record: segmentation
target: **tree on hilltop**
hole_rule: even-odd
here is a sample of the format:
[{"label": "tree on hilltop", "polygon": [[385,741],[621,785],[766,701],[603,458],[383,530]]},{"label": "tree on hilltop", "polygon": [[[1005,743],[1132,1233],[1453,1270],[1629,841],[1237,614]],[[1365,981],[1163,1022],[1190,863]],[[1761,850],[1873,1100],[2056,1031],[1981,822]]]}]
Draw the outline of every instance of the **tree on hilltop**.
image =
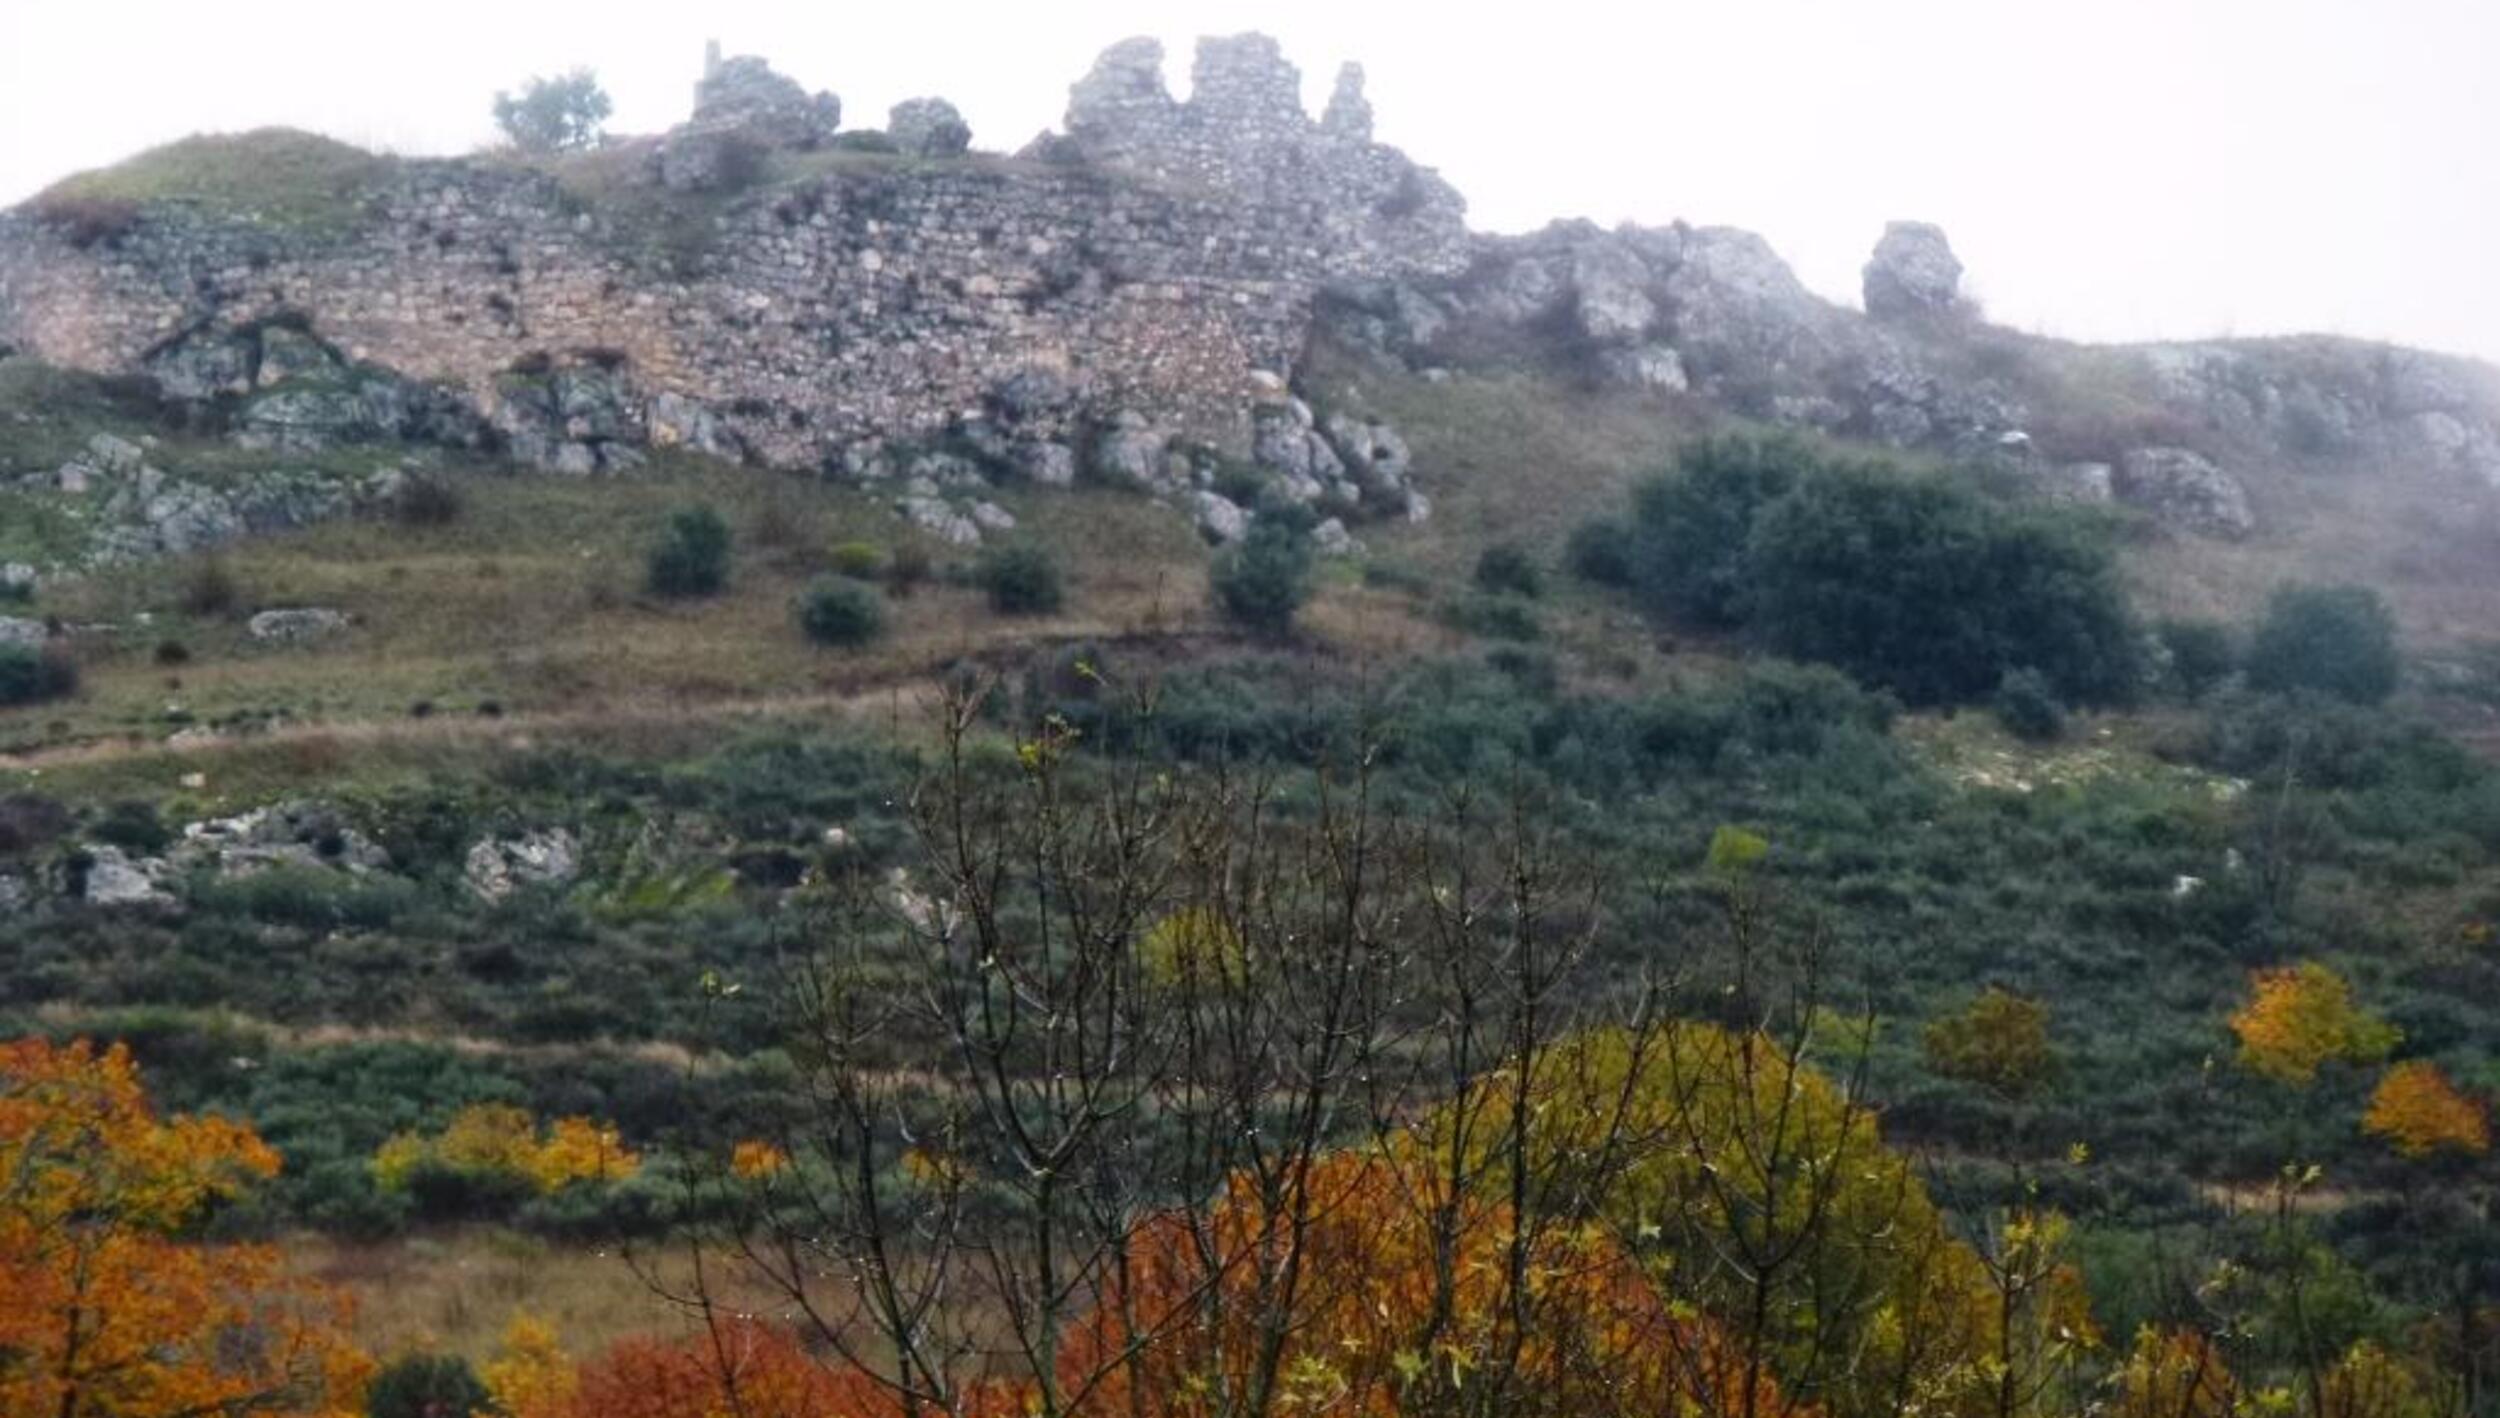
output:
[{"label": "tree on hilltop", "polygon": [[549,153],[584,150],[599,144],[603,126],[614,105],[590,68],[577,68],[559,76],[532,76],[517,97],[509,92],[498,92],[494,106],[495,121],[507,138],[526,153]]}]

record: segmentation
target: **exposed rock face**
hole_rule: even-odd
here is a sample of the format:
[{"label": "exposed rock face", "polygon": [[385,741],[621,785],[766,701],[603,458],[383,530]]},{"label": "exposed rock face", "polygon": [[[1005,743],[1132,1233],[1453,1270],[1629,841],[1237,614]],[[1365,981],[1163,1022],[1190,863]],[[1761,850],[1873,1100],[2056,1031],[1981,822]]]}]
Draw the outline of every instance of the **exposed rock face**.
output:
[{"label": "exposed rock face", "polygon": [[2244,485],[2204,457],[2185,448],[2157,447],[2132,451],[2120,461],[2112,485],[2118,501],[2143,509],[2164,525],[2193,533],[2227,539],[2240,539],[2252,533],[2257,525]]},{"label": "exposed rock face", "polygon": [[[0,216],[0,340],[61,365],[117,373],[145,367],[175,398],[250,400],[241,422],[273,452],[391,437],[497,439],[533,465],[569,472],[616,472],[647,446],[689,447],[789,468],[836,471],[873,462],[878,446],[954,434],[967,419],[990,418],[1012,462],[1061,478],[1091,429],[1132,408],[1170,435],[1247,454],[1253,370],[1291,370],[1304,351],[1317,294],[1330,283],[1462,270],[1470,255],[1461,202],[1445,182],[1369,138],[1351,75],[1326,124],[1299,109],[1297,73],[1268,40],[1247,36],[1202,45],[1192,100],[1171,100],[1151,40],[1115,46],[1072,92],[1067,135],[1047,163],[960,165],[960,117],[938,102],[904,104],[899,135],[933,158],[923,166],[831,165],[821,176],[752,190],[710,157],[686,158],[701,137],[775,150],[820,147],[834,135],[838,107],[753,61],[729,60],[706,82],[695,118],[654,146],[661,168],[685,158],[700,170],[675,186],[719,185],[718,214],[665,250],[618,204],[583,207],[543,174],[460,159],[384,164],[351,229],[318,235],[180,208],[150,209],[110,243],[79,247],[28,212]],[[1055,398],[1024,401],[1007,387],[1038,365],[1054,371]]]},{"label": "exposed rock face", "polygon": [[485,839],[473,844],[465,859],[464,881],[468,889],[481,900],[500,901],[527,887],[549,887],[569,884],[581,874],[580,843],[569,830],[554,828],[505,837]]},{"label": "exposed rock face", "polygon": [[109,907],[151,906],[170,902],[173,897],[158,884],[163,863],[136,861],[119,847],[99,845],[87,849],[88,859],[83,878],[82,898],[90,905]]},{"label": "exposed rock face", "polygon": [[1863,272],[1863,301],[1868,316],[1887,321],[1931,321],[1951,316],[1960,310],[1959,284],[1964,270],[1941,229],[1928,223],[1895,221],[1888,225]]},{"label": "exposed rock face", "polygon": [[303,644],[330,638],[346,631],[352,623],[346,614],[334,609],[314,607],[263,610],[251,617],[246,628],[253,639],[266,643],[284,645]]},{"label": "exposed rock face", "polygon": [[0,646],[27,649],[41,648],[49,638],[47,626],[42,621],[21,617],[0,617]]},{"label": "exposed rock face", "polygon": [[[72,368],[153,375],[168,396],[215,406],[272,467],[234,482],[184,476],[136,444],[94,449],[36,479],[92,516],[101,560],[199,548],[368,503],[397,473],[345,481],[291,465],[294,454],[405,440],[503,448],[528,465],[578,476],[629,472],[658,447],[878,483],[905,516],[954,541],[997,529],[993,480],[1063,485],[1086,475],[1148,490],[1195,515],[1248,497],[1234,482],[1246,459],[1272,494],[1342,512],[1418,515],[1427,505],[1396,433],[1314,416],[1291,395],[1316,322],[1431,375],[1482,350],[1548,354],[1576,378],[1654,393],[1687,393],[1752,417],[2021,468],[2055,496],[2123,498],[2216,536],[2248,521],[2236,480],[2130,444],[2186,442],[2232,455],[2399,459],[2500,485],[2500,378],[2473,362],[2331,340],[2205,342],[2095,352],[2091,380],[2061,381],[2058,349],[1971,318],[1950,244],[1932,226],[1894,223],[1865,269],[1865,313],[1818,298],[1759,236],[1725,227],[1556,225],[1522,237],[1472,236],[1449,184],[1375,139],[1361,69],[1347,66],[1317,121],[1300,107],[1300,75],[1269,39],[1249,34],[1199,44],[1191,99],[1173,99],[1154,40],[1115,44],[1072,89],[1064,127],[1011,160],[965,160],[962,116],[938,99],[897,105],[891,135],[917,162],[756,163],[756,155],[824,148],[838,133],[840,106],[751,60],[730,60],[704,82],[692,120],[647,147],[651,180],[707,195],[697,221],[660,242],[630,202],[581,204],[542,172],[462,160],[383,163],[347,227],[318,234],[184,207],[150,207],[111,238],[80,243],[27,210],[0,215],[0,344]],[[969,453],[976,478],[915,466],[935,446]]]},{"label": "exposed rock face", "polygon": [[250,811],[235,817],[186,824],[181,841],[166,855],[167,866],[177,875],[204,868],[223,878],[246,877],[276,867],[331,869],[361,875],[389,868],[389,853],[351,826],[334,806],[316,802],[298,802]]},{"label": "exposed rock face", "polygon": [[925,97],[901,101],[890,110],[887,133],[906,155],[925,158],[957,157],[969,149],[972,131],[955,106],[943,98]]}]

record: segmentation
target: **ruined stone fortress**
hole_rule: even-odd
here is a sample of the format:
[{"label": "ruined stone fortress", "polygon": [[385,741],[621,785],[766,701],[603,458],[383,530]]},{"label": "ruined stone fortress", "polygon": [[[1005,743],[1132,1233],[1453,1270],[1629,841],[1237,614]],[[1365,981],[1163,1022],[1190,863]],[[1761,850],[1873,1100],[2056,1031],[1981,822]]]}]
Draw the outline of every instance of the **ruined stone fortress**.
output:
[{"label": "ruined stone fortress", "polygon": [[[1302,110],[1299,74],[1264,36],[1203,42],[1188,102],[1170,97],[1153,40],[1116,45],[1074,89],[1065,127],[1010,159],[970,155],[951,106],[929,99],[898,107],[886,151],[838,147],[839,107],[746,58],[712,62],[692,121],[660,139],[617,144],[623,195],[589,201],[544,169],[490,158],[391,162],[350,221],[307,231],[224,213],[150,208],[109,234],[67,231],[34,206],[0,218],[0,343],[60,365],[105,372],[153,371],[176,395],[253,397],[283,383],[260,349],[270,330],[301,336],[466,406],[528,459],[580,471],[632,461],[642,446],[684,444],[769,465],[874,474],[884,449],[957,436],[1042,480],[1066,481],[1098,445],[1145,477],[1164,443],[1250,451],[1254,408],[1279,407],[1323,287],[1463,270],[1470,253],[1461,200],[1444,182],[1373,139],[1359,70],[1348,67],[1322,120]],[[302,420],[355,415],[303,400],[244,411],[280,434]]]},{"label": "ruined stone fortress", "polygon": [[[2339,447],[2423,461],[2500,483],[2500,391],[2486,366],[2352,341],[2216,342],[2133,347],[2094,354],[1982,325],[1959,294],[1960,264],[1934,228],[1900,223],[1875,248],[1862,312],[1814,297],[1757,235],[1718,227],[1618,228],[1564,222],[1526,237],[1474,235],[1451,185],[1374,137],[1360,69],[1348,65],[1316,120],[1301,106],[1299,74],[1267,37],[1202,40],[1187,102],[1172,98],[1154,40],[1115,44],[1073,88],[1064,126],[1007,158],[976,153],[954,107],[934,98],[897,105],[882,133],[843,129],[841,107],[751,58],[709,59],[691,120],[668,133],[555,160],[377,160],[326,221],[277,220],[234,205],[154,202],[102,213],[30,203],[0,217],[0,348],[99,373],[150,373],[172,397],[224,402],[242,439],[275,448],[401,437],[498,446],[523,462],[580,474],[629,467],[660,446],[909,488],[910,516],[957,540],[978,536],[973,489],[1002,477],[1133,482],[1189,503],[1211,537],[1237,536],[1249,512],[1214,491],[1219,463],[1253,465],[1284,494],[1344,515],[1420,515],[1426,505],[1396,432],[1313,396],[1297,379],[1316,328],[1431,374],[1477,350],[1522,345],[1589,380],[1848,436],[2018,462],[2060,496],[2133,501],[2200,534],[2245,535],[2256,521],[2236,480],[2178,433],[2215,429],[2236,447]],[[2106,434],[2056,438],[2089,404]]]}]

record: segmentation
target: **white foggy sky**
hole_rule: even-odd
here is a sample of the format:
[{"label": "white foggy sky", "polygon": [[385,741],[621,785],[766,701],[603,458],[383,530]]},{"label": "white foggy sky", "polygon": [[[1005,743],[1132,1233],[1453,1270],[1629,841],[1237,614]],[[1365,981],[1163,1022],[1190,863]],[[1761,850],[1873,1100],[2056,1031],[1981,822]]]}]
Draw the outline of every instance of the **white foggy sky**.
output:
[{"label": "white foggy sky", "polygon": [[1175,91],[1185,91],[1193,38],[1254,28],[1279,36],[1318,106],[1341,59],[1365,62],[1382,137],[1441,170],[1467,195],[1478,228],[1521,231],[1560,216],[1731,224],[1762,231],[1818,291],[1853,303],[1863,257],[1889,217],[1929,219],[1946,227],[1992,317],[2049,334],[2098,339],[2330,330],[2500,357],[2500,0],[1658,0],[1632,6],[1549,0],[1469,10],[1337,0],[1071,0],[957,4],[412,0],[386,6],[342,0],[0,0],[0,204],[13,203],[62,176],[185,134],[284,123],[407,154],[461,152],[489,138],[491,96],[532,73],[591,64],[617,100],[612,132],[658,131],[683,117],[707,36],[843,97],[847,126],[877,126],[894,100],[934,92],[962,106],[981,146],[1011,150],[1061,116],[1068,86],[1111,41],[1142,32],[1165,39]]}]

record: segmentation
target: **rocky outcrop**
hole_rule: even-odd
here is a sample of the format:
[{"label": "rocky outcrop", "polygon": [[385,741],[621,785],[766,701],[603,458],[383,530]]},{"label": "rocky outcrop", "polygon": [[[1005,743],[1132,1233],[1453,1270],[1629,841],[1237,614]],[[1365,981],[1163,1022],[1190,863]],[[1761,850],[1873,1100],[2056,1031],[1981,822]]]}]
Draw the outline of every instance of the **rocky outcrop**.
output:
[{"label": "rocky outcrop", "polygon": [[472,845],[465,857],[463,879],[468,890],[481,901],[501,901],[526,888],[558,887],[572,883],[581,873],[580,843],[571,832],[560,827],[480,840]]},{"label": "rocky outcrop", "polygon": [[889,114],[887,134],[902,154],[922,158],[948,158],[963,155],[969,148],[973,131],[953,104],[941,98],[925,97],[906,100],[893,106]]},{"label": "rocky outcrop", "polygon": [[1937,321],[1962,312],[1960,285],[1963,269],[1942,229],[1928,223],[1899,221],[1888,224],[1863,272],[1862,296],[1866,313],[1877,320],[1903,322]]},{"label": "rocky outcrop", "polygon": [[2119,462],[2111,486],[2118,501],[2142,509],[2166,527],[2234,541],[2252,534],[2257,525],[2244,484],[2201,455],[2183,448],[2157,447],[2132,451]]},{"label": "rocky outcrop", "polygon": [[276,645],[302,645],[332,638],[351,628],[350,618],[343,612],[331,608],[309,607],[264,610],[253,615],[246,626],[249,634],[255,641]]}]

